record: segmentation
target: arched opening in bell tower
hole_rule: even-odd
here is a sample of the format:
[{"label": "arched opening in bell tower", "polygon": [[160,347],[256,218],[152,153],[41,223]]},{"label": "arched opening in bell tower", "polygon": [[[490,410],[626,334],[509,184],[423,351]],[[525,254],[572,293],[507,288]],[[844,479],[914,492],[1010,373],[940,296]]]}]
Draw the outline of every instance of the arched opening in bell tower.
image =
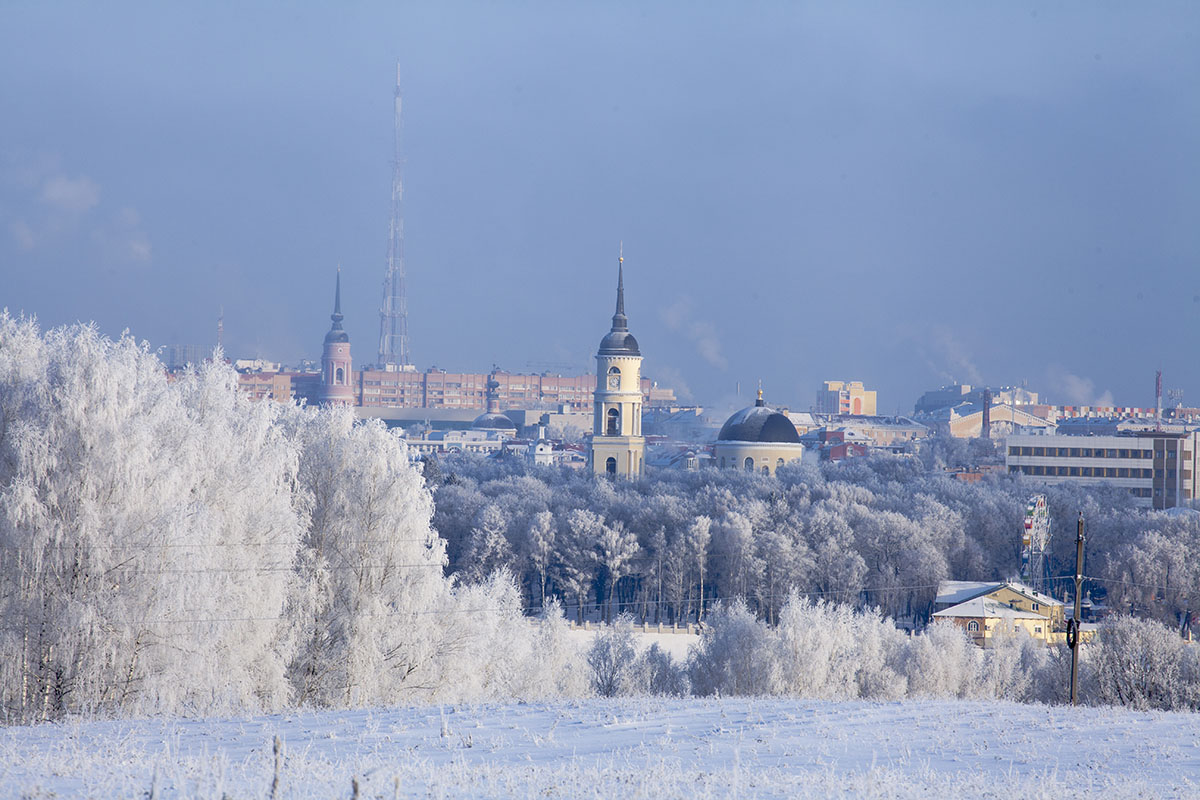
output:
[{"label": "arched opening in bell tower", "polygon": [[606,435],[615,436],[620,434],[620,414],[619,410],[615,408],[610,408],[607,413],[606,424]]}]

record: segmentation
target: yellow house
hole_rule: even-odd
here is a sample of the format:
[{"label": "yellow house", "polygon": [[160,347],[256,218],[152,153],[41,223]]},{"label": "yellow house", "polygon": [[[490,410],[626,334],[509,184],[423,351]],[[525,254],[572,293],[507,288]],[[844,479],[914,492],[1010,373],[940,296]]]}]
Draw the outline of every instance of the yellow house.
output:
[{"label": "yellow house", "polygon": [[1038,613],[1015,609],[998,601],[983,597],[975,598],[934,613],[933,618],[952,622],[966,631],[975,644],[985,648],[991,646],[994,638],[1012,632],[1023,632],[1044,644],[1049,643],[1052,635],[1049,618]]},{"label": "yellow house", "polygon": [[1001,603],[1014,609],[1038,614],[1048,619],[1052,630],[1065,630],[1065,605],[1060,601],[1016,581],[975,582],[971,581],[942,581],[939,585],[935,603],[935,609],[944,610],[969,600],[981,597]]},{"label": "yellow house", "polygon": [[1050,619],[1052,630],[1065,630],[1065,604],[1060,601],[1017,582],[1007,582],[997,589],[985,595],[987,598],[995,600],[1015,609],[1040,614]]}]

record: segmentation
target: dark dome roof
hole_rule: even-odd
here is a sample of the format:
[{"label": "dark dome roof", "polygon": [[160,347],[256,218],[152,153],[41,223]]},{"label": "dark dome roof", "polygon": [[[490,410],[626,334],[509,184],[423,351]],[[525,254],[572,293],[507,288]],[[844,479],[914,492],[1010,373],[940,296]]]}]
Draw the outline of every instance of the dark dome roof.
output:
[{"label": "dark dome roof", "polygon": [[472,429],[499,430],[516,430],[516,425],[510,418],[501,413],[485,413],[475,418],[471,425]]},{"label": "dark dome roof", "polygon": [[330,330],[326,335],[324,340],[326,344],[333,343],[348,343],[350,340],[347,332],[339,328],[335,328]]},{"label": "dark dome roof", "polygon": [[636,339],[629,331],[612,330],[602,340],[598,351],[599,355],[617,355],[640,356],[640,350]]},{"label": "dark dome roof", "polygon": [[717,441],[735,441],[757,443],[801,443],[794,424],[783,414],[762,404],[757,405],[745,408],[737,412],[726,421],[718,434]]}]

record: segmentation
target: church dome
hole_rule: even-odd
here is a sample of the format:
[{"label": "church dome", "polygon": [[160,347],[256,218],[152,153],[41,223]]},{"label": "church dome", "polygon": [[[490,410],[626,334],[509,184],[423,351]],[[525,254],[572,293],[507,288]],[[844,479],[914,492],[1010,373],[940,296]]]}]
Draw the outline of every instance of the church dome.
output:
[{"label": "church dome", "polygon": [[598,355],[635,356],[641,356],[637,340],[629,331],[612,330],[601,340]]},{"label": "church dome", "polygon": [[516,432],[516,424],[507,416],[498,412],[489,412],[480,415],[473,420],[471,427],[474,430],[498,430]]},{"label": "church dome", "polygon": [[722,442],[776,443],[789,443],[800,444],[800,439],[795,427],[785,414],[764,405],[760,390],[760,395],[755,405],[742,409],[731,416],[725,423],[718,434],[717,441]]}]

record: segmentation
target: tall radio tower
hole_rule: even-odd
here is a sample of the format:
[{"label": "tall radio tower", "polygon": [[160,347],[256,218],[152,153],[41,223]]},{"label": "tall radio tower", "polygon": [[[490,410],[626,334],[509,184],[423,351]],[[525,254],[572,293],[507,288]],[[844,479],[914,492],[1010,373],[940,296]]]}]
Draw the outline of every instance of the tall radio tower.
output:
[{"label": "tall radio tower", "polygon": [[380,334],[378,356],[379,368],[390,371],[410,371],[416,369],[412,364],[408,337],[406,283],[403,244],[403,200],[401,143],[402,139],[402,98],[400,84],[400,67],[397,63],[397,82],[394,94],[394,146],[393,173],[386,272],[383,287],[383,302],[380,313]]}]

